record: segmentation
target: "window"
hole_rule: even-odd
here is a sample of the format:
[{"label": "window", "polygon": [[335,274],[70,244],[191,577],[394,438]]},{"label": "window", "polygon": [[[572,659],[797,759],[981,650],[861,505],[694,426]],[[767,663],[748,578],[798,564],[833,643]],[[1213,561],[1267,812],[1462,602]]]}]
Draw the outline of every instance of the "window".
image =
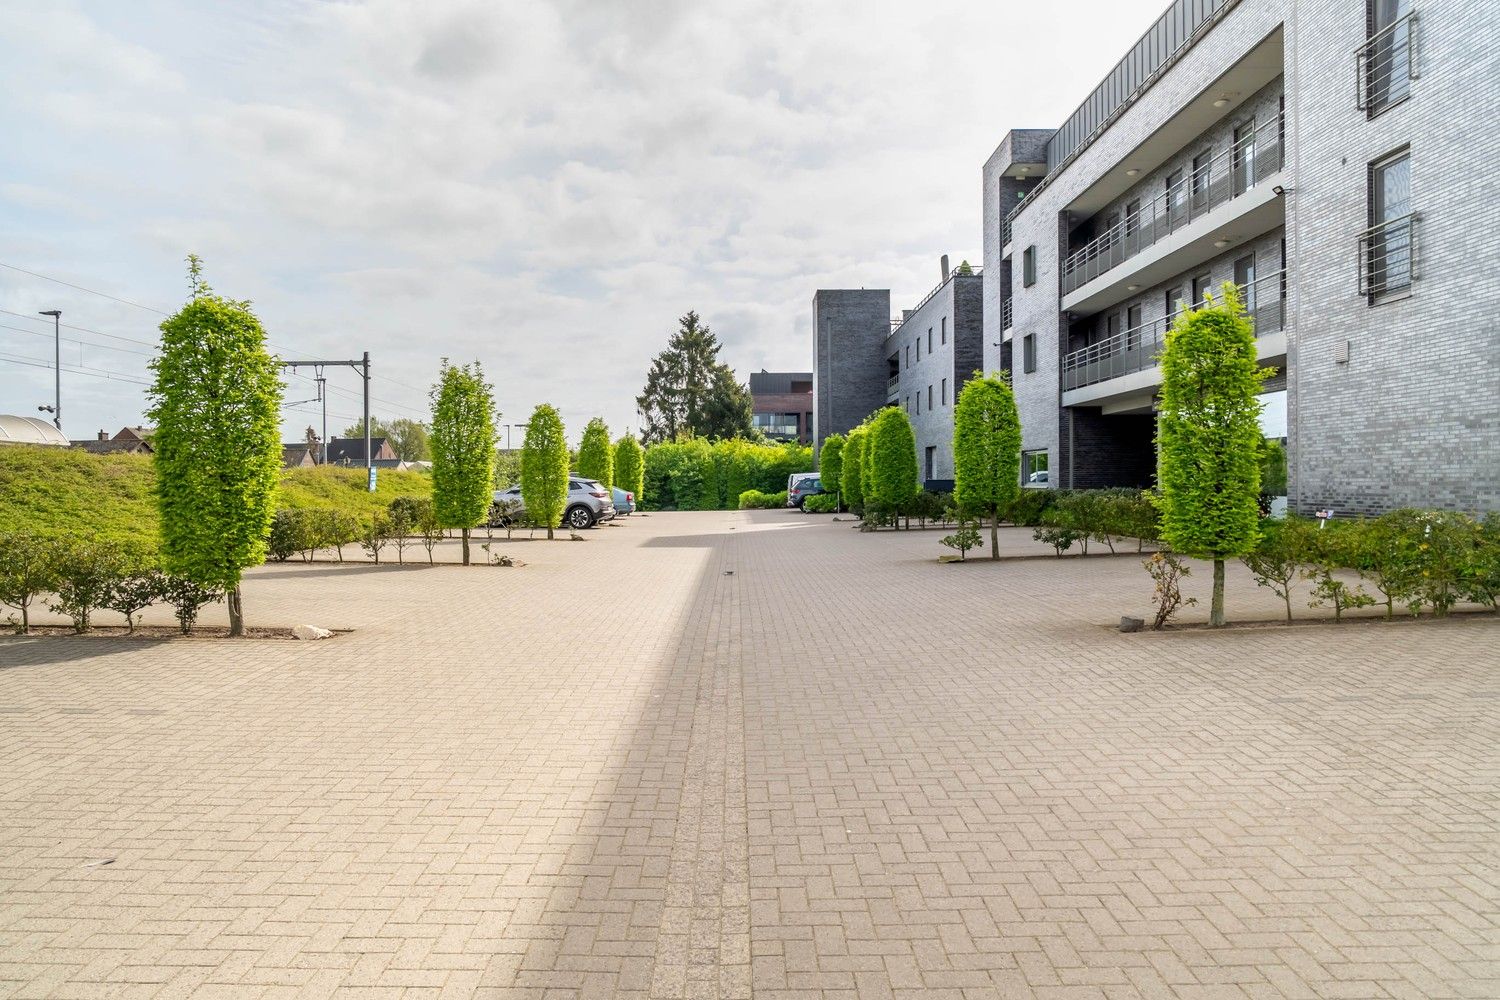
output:
[{"label": "window", "polygon": [[1102,341],[1109,344],[1120,332],[1120,318],[1118,312],[1110,312],[1105,318]]},{"label": "window", "polygon": [[1371,165],[1369,172],[1369,216],[1371,227],[1361,240],[1362,262],[1367,294],[1374,296],[1408,290],[1414,277],[1413,242],[1410,184],[1410,150],[1403,150]]},{"label": "window", "polygon": [[947,406],[946,378],[941,379],[941,392],[940,399],[941,405]]},{"label": "window", "polygon": [[1235,196],[1241,194],[1255,184],[1255,121],[1251,118],[1234,129],[1233,144],[1232,189]]},{"label": "window", "polygon": [[1165,205],[1168,216],[1175,221],[1182,210],[1186,207],[1187,191],[1184,182],[1184,171],[1180,168],[1169,173],[1164,180],[1165,196]]},{"label": "window", "polygon": [[1409,0],[1368,0],[1367,17],[1368,41],[1357,56],[1363,103],[1368,116],[1372,117],[1405,99],[1410,93],[1412,41],[1412,21],[1408,18],[1411,12]]},{"label": "window", "polygon": [[1127,240],[1133,241],[1140,229],[1141,204],[1139,199],[1135,199],[1127,204],[1125,212],[1125,236]]},{"label": "window", "polygon": [[1205,298],[1211,287],[1211,275],[1206,272],[1192,278],[1192,300],[1191,307],[1195,309],[1202,307]]},{"label": "window", "polygon": [[947,318],[943,317],[941,320],[941,338],[940,343],[946,346],[947,340]]},{"label": "window", "polygon": [[933,350],[933,331],[930,327],[927,336],[927,347],[930,356]]},{"label": "window", "polygon": [[1240,287],[1245,309],[1253,318],[1255,310],[1256,276],[1255,255],[1251,253],[1234,261],[1234,283]]},{"label": "window", "polygon": [[752,427],[772,440],[795,440],[800,436],[799,413],[754,413],[752,417]]},{"label": "window", "polygon": [[928,446],[925,450],[925,479],[930,481],[935,478],[935,454],[936,450],[935,446]]},{"label": "window", "polygon": [[1023,451],[1021,458],[1021,473],[1022,485],[1028,487],[1047,487],[1049,483],[1049,459],[1048,452],[1044,450],[1036,451]]},{"label": "window", "polygon": [[1192,164],[1191,194],[1193,208],[1199,208],[1205,207],[1209,199],[1211,178],[1211,150],[1206,150],[1194,157]]},{"label": "window", "polygon": [[916,407],[915,411],[916,415],[920,415],[921,411],[921,391],[919,387],[916,393]]},{"label": "window", "polygon": [[911,346],[907,345],[905,350],[906,358],[906,368],[910,369],[911,365]]},{"label": "window", "polygon": [[907,413],[911,412],[910,396],[906,396],[904,400],[904,408]]},{"label": "window", "polygon": [[1125,350],[1135,350],[1140,346],[1141,336],[1141,328],[1143,324],[1143,307],[1138,304],[1129,307],[1126,314]]},{"label": "window", "polygon": [[1031,334],[1027,334],[1023,339],[1023,373],[1031,373],[1036,371],[1035,337]]},{"label": "window", "polygon": [[1164,294],[1164,314],[1170,323],[1172,318],[1186,307],[1182,300],[1183,296],[1182,286],[1178,285],[1166,290]]},{"label": "window", "polygon": [[933,409],[933,385],[929,384],[927,388],[927,404],[930,412]]},{"label": "window", "polygon": [[1036,283],[1036,245],[1030,245],[1023,251],[1023,287],[1030,287]]}]

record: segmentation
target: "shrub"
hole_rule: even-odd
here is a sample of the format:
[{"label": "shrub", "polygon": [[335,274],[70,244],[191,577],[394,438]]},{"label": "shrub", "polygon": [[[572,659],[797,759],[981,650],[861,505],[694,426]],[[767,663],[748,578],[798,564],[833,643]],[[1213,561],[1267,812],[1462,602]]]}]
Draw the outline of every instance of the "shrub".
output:
[{"label": "shrub", "polygon": [[752,488],[741,493],[738,498],[738,509],[768,509],[785,508],[787,500],[787,491],[783,490],[777,493],[765,493]]},{"label": "shrub", "polygon": [[842,489],[843,449],[846,441],[843,435],[835,433],[830,435],[825,439],[819,454],[818,468],[820,477],[829,493],[837,495]]},{"label": "shrub", "polygon": [[[428,555],[430,565],[434,564],[434,548],[444,537],[444,530],[430,501],[424,501],[416,508],[416,525],[421,537],[422,544]],[[510,521],[506,520],[507,538],[510,538]]]},{"label": "shrub", "polygon": [[159,570],[150,566],[139,566],[112,582],[100,606],[124,615],[127,621],[127,632],[133,634],[136,615],[160,599],[163,588],[163,578]]},{"label": "shrub", "polygon": [[608,427],[601,418],[595,417],[587,423],[578,449],[577,464],[578,476],[599,481],[607,490],[615,485],[614,449],[610,439]]},{"label": "shrub", "polygon": [[1102,541],[1114,552],[1111,533],[1113,509],[1113,491],[1099,490],[1070,490],[1059,493],[1056,507],[1043,521],[1050,526],[1066,527],[1074,532],[1081,544],[1081,554],[1088,555],[1088,541]]},{"label": "shrub", "polygon": [[1483,532],[1480,523],[1468,515],[1446,511],[1420,511],[1408,534],[1401,539],[1402,557],[1411,561],[1413,589],[1408,599],[1414,612],[1424,604],[1432,606],[1435,616],[1445,617],[1469,582],[1482,577],[1482,571],[1476,571],[1476,560],[1481,558]]},{"label": "shrub", "polygon": [[1336,622],[1341,620],[1343,610],[1371,605],[1376,602],[1357,584],[1352,586],[1335,576],[1336,570],[1356,565],[1358,558],[1357,548],[1364,525],[1360,522],[1330,522],[1320,528],[1307,532],[1312,568],[1302,571],[1304,579],[1314,581],[1309,607],[1320,607],[1327,603],[1333,606]]},{"label": "shrub", "polygon": [[391,528],[388,516],[377,512],[363,526],[361,536],[359,540],[362,548],[377,566],[380,562],[380,553],[389,540]]},{"label": "shrub", "polygon": [[103,605],[114,585],[129,572],[125,551],[121,544],[99,539],[78,539],[64,544],[59,550],[54,587],[55,601],[48,605],[52,610],[71,618],[75,632],[82,633],[90,629],[92,612]]},{"label": "shrub", "polygon": [[29,608],[38,595],[51,591],[54,586],[60,546],[55,539],[29,532],[8,532],[0,535],[0,603],[18,608],[21,613],[20,632],[26,635],[29,631]]},{"label": "shrub", "polygon": [[838,508],[837,497],[830,493],[812,495],[803,501],[803,512],[814,513],[836,513]]},{"label": "shrub", "polygon": [[645,450],[642,494],[646,499],[641,509],[662,510],[730,509],[738,506],[738,497],[749,489],[773,494],[784,489],[789,475],[812,469],[812,453],[810,447],[794,444],[766,445],[735,439],[710,443],[699,438],[684,441],[655,444]]},{"label": "shrub", "polygon": [[966,520],[963,516],[955,513],[958,527],[954,533],[944,537],[940,540],[943,545],[959,550],[960,561],[966,561],[966,554],[969,549],[983,547],[983,539],[979,530]]},{"label": "shrub", "polygon": [[222,591],[183,577],[165,574],[161,578],[160,598],[173,607],[182,634],[189,635],[202,607],[222,599],[224,595]]},{"label": "shrub", "polygon": [[1398,510],[1366,522],[1357,522],[1358,538],[1352,550],[1351,565],[1380,592],[1386,606],[1386,618],[1393,618],[1395,603],[1406,603],[1414,593],[1420,571],[1415,564],[1416,548],[1403,544],[1406,537],[1419,537],[1424,528],[1423,513],[1413,510]]},{"label": "shrub", "polygon": [[841,455],[841,477],[840,486],[844,505],[853,512],[863,514],[864,510],[863,470],[867,430],[863,425],[854,429],[846,436]]},{"label": "shrub", "polygon": [[[334,549],[339,562],[344,562],[343,546],[357,540],[361,527],[359,518],[346,511],[334,509],[324,509],[313,512],[317,533],[322,545]],[[433,508],[431,498],[422,497],[418,501],[430,513]]]},{"label": "shrub", "polygon": [[644,497],[644,451],[639,441],[634,436],[628,435],[619,439],[614,446],[614,475],[619,487],[633,493],[638,507],[642,504]]},{"label": "shrub", "polygon": [[404,549],[416,542],[412,537],[417,528],[418,504],[414,498],[399,498],[392,502],[388,509],[387,524],[390,539],[398,554],[398,563],[404,565]]},{"label": "shrub", "polygon": [[1057,555],[1061,557],[1063,553],[1082,537],[1079,532],[1064,524],[1039,527],[1033,531],[1033,539],[1053,546]]},{"label": "shrub", "polygon": [[1147,542],[1155,543],[1160,540],[1159,512],[1149,493],[1131,490],[1108,491],[1106,519],[1109,533],[1121,537],[1137,538],[1139,553]]},{"label": "shrub", "polygon": [[1292,587],[1309,556],[1309,534],[1315,529],[1307,522],[1292,517],[1280,522],[1268,521],[1263,525],[1261,537],[1255,551],[1242,557],[1258,585],[1269,588],[1284,601],[1287,623],[1292,621]]},{"label": "shrub", "polygon": [[273,516],[267,543],[268,554],[277,562],[285,562],[296,552],[302,548],[301,542],[303,526],[302,521],[302,512],[283,508],[276,511]]},{"label": "shrub", "polygon": [[1153,601],[1156,611],[1152,626],[1154,630],[1162,630],[1181,606],[1197,604],[1196,598],[1183,598],[1180,588],[1180,580],[1190,574],[1190,569],[1180,557],[1168,552],[1156,552],[1142,563],[1153,579],[1155,586]]},{"label": "shrub", "polygon": [[1500,600],[1500,512],[1490,512],[1484,518],[1475,534],[1475,546],[1473,556],[1463,575],[1460,584],[1464,597],[1468,600],[1495,608]]},{"label": "shrub", "polygon": [[1047,514],[1055,504],[1058,490],[1029,488],[1021,490],[1019,495],[1004,516],[1012,523],[1018,526],[1033,527],[1041,525]]},{"label": "shrub", "polygon": [[954,494],[945,492],[919,490],[908,506],[908,513],[919,520],[919,524],[924,526],[929,521],[936,522],[950,519],[948,513],[954,505]]},{"label": "shrub", "polygon": [[864,459],[871,480],[863,486],[867,503],[873,499],[894,518],[906,510],[919,489],[915,436],[905,411],[895,407],[887,407],[878,413],[871,425]]},{"label": "shrub", "polygon": [[1018,472],[1021,440],[1020,422],[1008,376],[998,374],[988,377],[974,377],[963,386],[956,404],[953,447],[956,484],[955,492],[962,510],[988,516],[991,521],[992,558],[998,559],[998,525],[1000,516],[1014,504],[1020,489]]}]

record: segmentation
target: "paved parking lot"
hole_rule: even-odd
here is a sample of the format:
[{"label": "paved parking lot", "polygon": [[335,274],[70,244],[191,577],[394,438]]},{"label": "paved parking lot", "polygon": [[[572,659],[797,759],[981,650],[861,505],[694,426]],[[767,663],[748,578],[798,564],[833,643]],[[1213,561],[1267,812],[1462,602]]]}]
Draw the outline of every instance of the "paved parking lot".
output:
[{"label": "paved parking lot", "polygon": [[[936,533],[862,535],[826,518],[760,512],[656,515],[588,533],[588,542],[495,544],[530,563],[522,569],[277,564],[253,572],[245,593],[251,624],[352,626],[354,633],[325,643],[0,638],[0,996],[964,997],[1464,997],[1500,997],[1500,623],[1488,615],[1450,622],[1120,636],[1105,625],[1149,608],[1150,582],[1134,557],[936,565]],[[1279,603],[1233,572],[1230,615],[1275,617]]]}]

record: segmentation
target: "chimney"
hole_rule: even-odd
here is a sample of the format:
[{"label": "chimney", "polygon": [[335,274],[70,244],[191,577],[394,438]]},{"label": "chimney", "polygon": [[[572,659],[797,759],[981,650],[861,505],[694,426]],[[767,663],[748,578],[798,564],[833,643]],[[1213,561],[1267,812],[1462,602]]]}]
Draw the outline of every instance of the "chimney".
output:
[{"label": "chimney", "polygon": [[949,259],[948,254],[943,254],[940,259],[941,281],[946,282],[950,276]]},{"label": "chimney", "polygon": [[109,440],[109,436],[106,430],[100,429],[98,433],[97,441],[105,441]]}]

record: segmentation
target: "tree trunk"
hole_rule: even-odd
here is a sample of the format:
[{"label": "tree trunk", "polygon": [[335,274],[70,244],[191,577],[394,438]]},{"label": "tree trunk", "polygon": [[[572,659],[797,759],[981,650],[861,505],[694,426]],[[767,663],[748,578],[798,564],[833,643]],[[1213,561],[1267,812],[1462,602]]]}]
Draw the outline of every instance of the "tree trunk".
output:
[{"label": "tree trunk", "polygon": [[1210,622],[1210,627],[1220,627],[1225,624],[1224,603],[1225,561],[1220,558],[1213,561],[1213,583]]},{"label": "tree trunk", "polygon": [[1292,623],[1293,619],[1292,604],[1290,591],[1291,581],[1287,581],[1285,585],[1284,594],[1283,594],[1286,606],[1286,619],[1288,624]]},{"label": "tree trunk", "polygon": [[29,635],[29,600],[23,600],[20,606],[22,617],[22,622],[21,635]]},{"label": "tree trunk", "polygon": [[470,535],[470,529],[466,527],[462,529],[462,564],[466,566],[470,565],[470,549],[469,545]]},{"label": "tree trunk", "polygon": [[547,528],[547,540],[554,540],[554,531],[553,527],[549,524]]},{"label": "tree trunk", "polygon": [[993,511],[991,519],[991,557],[994,561],[999,559],[998,550],[998,524],[1000,519],[998,511]]},{"label": "tree trunk", "polygon": [[227,605],[230,622],[229,637],[239,637],[243,635],[244,625],[242,607],[242,597],[240,587],[237,585],[227,592]]}]

